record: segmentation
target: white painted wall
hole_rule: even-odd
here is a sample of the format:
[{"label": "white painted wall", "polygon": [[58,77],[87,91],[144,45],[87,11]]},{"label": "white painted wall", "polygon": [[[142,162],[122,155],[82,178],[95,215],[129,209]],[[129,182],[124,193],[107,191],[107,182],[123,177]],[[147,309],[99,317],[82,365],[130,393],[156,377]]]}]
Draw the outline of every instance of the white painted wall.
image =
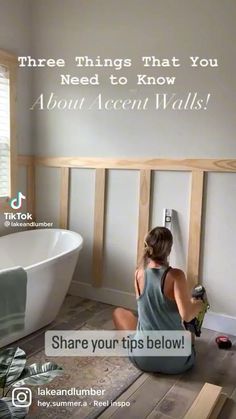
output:
[{"label": "white painted wall", "polygon": [[[112,87],[104,80],[109,71],[96,72],[103,74],[102,91],[105,96],[134,95],[129,89],[134,87],[133,81],[141,69],[137,62],[142,55],[155,55],[159,57],[179,56],[184,66],[174,72],[177,78],[174,92],[182,94],[187,91],[210,92],[212,96],[209,108],[204,112],[174,111],[122,112],[90,111],[65,112],[61,111],[45,112],[35,112],[35,152],[40,155],[59,155],[132,157],[137,156],[195,158],[218,157],[222,158],[235,157],[236,148],[235,133],[235,57],[234,50],[236,5],[234,1],[208,0],[204,2],[181,0],[177,2],[172,0],[149,1],[129,0],[92,1],[78,0],[51,0],[46,3],[40,0],[34,3],[34,29],[33,50],[36,57],[64,58],[70,63],[66,72],[75,75],[80,74],[71,61],[75,55],[111,57],[131,57],[135,66],[124,73],[131,81],[128,87]],[[229,257],[235,245],[234,223],[229,223],[228,212],[235,211],[234,175],[210,175],[206,191],[207,195],[202,276],[204,283],[209,291],[213,311],[225,313],[236,317],[235,302],[236,285],[231,273],[236,267],[232,254],[229,264]],[[91,296],[110,300],[111,288],[126,293],[132,293],[132,272],[135,266],[138,211],[138,174],[112,171],[109,176],[108,191],[106,239],[105,244],[104,291],[94,291],[82,284],[79,291]],[[175,244],[171,262],[182,267],[186,265],[190,181],[188,173],[163,173],[154,175],[152,225],[161,223],[163,207],[170,207],[177,210],[177,222],[175,226]],[[73,170],[72,179],[70,228],[81,231],[85,238],[84,257],[74,279],[88,285],[91,280],[91,256],[92,252],[94,175],[92,171],[86,174]],[[34,73],[34,99],[39,94],[53,91],[60,96],[75,97],[79,95],[93,97],[102,89],[98,87],[59,86],[58,78],[61,72],[38,68]],[[205,68],[195,72],[184,64],[191,55],[218,58],[220,64],[217,69]],[[144,97],[154,92],[168,92],[168,88],[147,86],[138,88],[136,93]],[[171,74],[174,70],[152,69],[148,74]],[[224,231],[224,241],[216,240],[223,221],[227,227]],[[222,278],[227,278],[227,285],[221,293]],[[223,183],[225,199],[220,199]],[[78,291],[75,283],[72,290]],[[123,300],[128,294],[122,294]]]},{"label": "white painted wall", "polygon": [[[210,92],[212,97],[207,111],[201,112],[182,111],[110,112],[100,111],[66,112],[60,111],[32,113],[33,123],[33,146],[37,155],[66,156],[155,157],[186,158],[236,158],[235,121],[235,35],[236,4],[234,0],[210,0],[204,1],[190,0],[108,0],[37,0],[33,5],[32,36],[32,52],[37,57],[68,59],[67,73],[79,76],[79,72],[71,62],[75,55],[111,57],[131,57],[135,66],[123,73],[132,80],[129,88],[114,88],[105,82],[105,77],[110,71],[99,72],[103,77],[102,93],[107,96],[135,94],[129,91],[140,68],[137,62],[142,55],[155,55],[159,57],[179,57],[183,66],[175,72],[177,79],[174,91],[181,94],[191,90],[203,94]],[[131,305],[132,274],[135,264],[137,229],[138,173],[119,173],[113,170],[109,176],[105,253],[104,290],[92,290],[89,286],[91,279],[92,234],[94,175],[93,171],[81,171],[72,169],[72,178],[70,217],[70,228],[80,232],[85,238],[85,247],[82,253],[83,260],[76,271],[73,291],[96,298]],[[202,277],[208,290],[213,311],[236,317],[235,304],[236,283],[232,274],[236,267],[233,252],[235,245],[235,225],[227,215],[235,213],[235,184],[234,175],[212,175],[208,177],[205,210]],[[154,175],[152,226],[162,221],[162,210],[166,205],[177,210],[178,224],[175,228],[175,246],[172,262],[184,268],[186,259],[188,226],[189,192],[189,176],[185,173],[163,173]],[[101,88],[95,87],[60,87],[58,80],[61,70],[37,69],[33,73],[33,98],[42,93],[54,92],[59,95],[74,97],[81,95],[93,98]],[[38,217],[58,224],[58,198],[59,172],[50,173],[47,187],[47,173],[40,170],[37,177],[38,190],[43,194],[42,201],[38,203]],[[185,65],[190,55],[219,58],[219,68],[195,71]],[[139,87],[136,94],[142,97],[169,89],[161,87]],[[148,73],[173,74],[172,70],[154,70]],[[224,226],[223,241],[218,239]],[[28,71],[22,68],[22,78]],[[51,200],[51,204],[47,214],[47,204]],[[227,285],[222,288],[222,278]]]},{"label": "white painted wall", "polygon": [[[234,77],[235,59],[234,50],[235,28],[235,0],[227,0],[223,3],[219,0],[209,0],[205,2],[182,0],[149,0],[145,2],[141,0],[89,0],[48,0],[37,0],[34,4],[33,34],[34,38],[34,54],[38,57],[62,57],[68,61],[66,72],[73,75],[79,75],[79,71],[72,63],[74,56],[79,55],[110,57],[132,57],[134,64],[133,68],[126,71],[132,81],[140,71],[139,58],[143,55],[155,55],[159,57],[179,57],[184,65],[180,69],[176,69],[177,82],[174,91],[181,93],[191,90],[204,93],[212,92],[212,102],[207,112],[198,113],[190,112],[159,112],[152,110],[140,113],[132,112],[110,112],[97,111],[83,112],[38,112],[36,119],[35,133],[37,154],[45,155],[76,155],[119,156],[200,157],[231,157],[235,147],[234,89],[235,83]],[[76,97],[85,93],[88,97],[95,96],[100,87],[59,86],[58,80],[61,70],[36,69],[35,72],[34,97],[43,92],[47,93],[52,91],[62,96]],[[197,55],[205,57],[219,57],[219,69],[207,68],[197,71],[186,66],[189,55]],[[127,88],[112,87],[103,81],[102,91],[104,95],[131,94]],[[139,86],[137,95],[145,96],[153,92],[161,92],[169,88]],[[166,71],[158,69],[149,73],[173,74],[173,70]],[[109,69],[99,74],[111,74]],[[134,88],[134,84],[130,83],[129,88]]]},{"label": "white painted wall", "polygon": [[[34,2],[33,47],[35,57],[63,57],[71,63],[67,68],[67,74],[80,75],[72,63],[73,57],[79,55],[110,57],[131,57],[135,65],[125,72],[132,82],[139,71],[138,60],[142,55],[155,55],[159,57],[180,57],[183,66],[175,71],[177,80],[174,92],[183,93],[190,90],[204,93],[211,92],[212,98],[208,110],[204,112],[173,111],[123,112],[89,111],[65,112],[61,111],[45,112],[35,112],[35,149],[38,155],[59,155],[133,157],[137,156],[168,157],[230,158],[236,155],[235,127],[235,57],[234,50],[236,7],[234,0],[209,0],[205,2],[181,0],[177,2],[173,0],[146,1],[132,0],[102,0],[98,1],[74,0],[48,0]],[[207,199],[206,208],[202,278],[209,291],[213,311],[225,313],[236,317],[234,296],[236,291],[236,282],[231,274],[236,268],[232,252],[235,247],[235,223],[229,222],[228,214],[235,212],[234,175],[209,175],[206,193]],[[137,227],[138,173],[120,173],[113,171],[109,176],[104,276],[105,294],[110,296],[110,289],[132,293],[132,271],[135,266]],[[155,175],[153,190],[153,203],[152,226],[162,221],[162,211],[165,206],[176,209],[178,222],[175,226],[175,245],[171,263],[185,267],[187,251],[189,196],[189,175],[185,173],[162,173]],[[85,238],[84,258],[74,278],[85,284],[91,282],[92,227],[94,174],[86,175],[73,170],[72,179],[70,228],[81,231]],[[59,95],[73,97],[80,95],[95,96],[101,87],[61,87],[58,82],[59,70],[37,69],[34,73],[34,98],[41,93],[54,92]],[[190,55],[206,57],[218,57],[219,68],[195,71],[185,65]],[[108,96],[134,94],[127,88],[114,88],[105,83],[103,75],[102,93]],[[145,96],[156,92],[169,91],[166,87],[142,87],[137,90],[137,95]],[[81,285],[81,291],[95,297],[102,294]],[[224,241],[217,240],[223,225],[228,227],[224,229]],[[152,69],[149,74],[164,73],[160,70]],[[222,277],[227,283],[222,294]],[[80,287],[74,285],[73,289],[80,293]],[[163,74],[173,74],[172,69]],[[220,199],[224,189],[224,199]]]}]

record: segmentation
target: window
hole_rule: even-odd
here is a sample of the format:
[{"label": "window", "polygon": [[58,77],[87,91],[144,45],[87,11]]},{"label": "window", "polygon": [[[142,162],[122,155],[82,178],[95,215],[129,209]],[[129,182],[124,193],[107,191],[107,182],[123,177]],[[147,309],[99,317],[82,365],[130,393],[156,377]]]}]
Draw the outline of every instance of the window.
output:
[{"label": "window", "polygon": [[8,68],[0,64],[0,177],[1,181],[0,186],[0,197],[8,196],[10,188],[10,95],[9,76],[9,72]]},{"label": "window", "polygon": [[16,150],[15,127],[16,124],[15,119],[15,97],[16,75],[16,67],[17,61],[16,57],[6,52],[0,50],[0,203],[8,202],[7,201],[11,196],[15,194],[16,168]]}]

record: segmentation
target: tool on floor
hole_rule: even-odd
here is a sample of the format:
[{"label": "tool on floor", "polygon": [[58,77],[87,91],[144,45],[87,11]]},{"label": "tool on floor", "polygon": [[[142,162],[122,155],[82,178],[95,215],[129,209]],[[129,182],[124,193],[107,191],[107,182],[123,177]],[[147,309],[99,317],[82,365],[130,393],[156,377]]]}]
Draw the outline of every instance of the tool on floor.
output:
[{"label": "tool on floor", "polygon": [[232,343],[228,336],[226,336],[222,335],[224,336],[219,336],[215,339],[217,344],[218,344],[219,349],[230,349],[232,347]]},{"label": "tool on floor", "polygon": [[201,335],[201,328],[204,318],[206,311],[210,308],[205,288],[201,285],[198,285],[193,288],[192,293],[192,297],[197,299],[201,299],[204,303],[203,309],[200,312],[197,317],[196,317],[189,322],[184,322],[184,325],[186,329],[193,333],[198,337]]}]

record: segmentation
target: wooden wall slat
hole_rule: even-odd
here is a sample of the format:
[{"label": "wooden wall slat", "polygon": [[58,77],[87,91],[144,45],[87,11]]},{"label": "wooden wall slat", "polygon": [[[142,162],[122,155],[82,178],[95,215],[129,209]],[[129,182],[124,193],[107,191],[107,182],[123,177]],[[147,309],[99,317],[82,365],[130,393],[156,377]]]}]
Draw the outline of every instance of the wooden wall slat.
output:
[{"label": "wooden wall slat", "polygon": [[18,59],[17,55],[14,54],[2,49],[0,49],[1,63],[2,64],[4,64],[5,63],[1,61],[4,61],[15,64],[16,65],[18,61]]},{"label": "wooden wall slat", "polygon": [[30,155],[18,155],[17,159],[19,167],[20,166],[25,166],[34,165],[35,161],[35,160],[34,156]]},{"label": "wooden wall slat", "polygon": [[143,239],[149,228],[149,215],[150,199],[151,177],[151,170],[159,170],[188,171],[192,172],[189,236],[187,272],[188,282],[192,286],[198,282],[200,257],[201,235],[201,226],[204,178],[204,172],[236,172],[236,159],[136,159],[89,158],[71,157],[64,157],[54,158],[27,156],[18,156],[18,164],[30,167],[28,171],[28,177],[33,179],[28,181],[28,190],[33,202],[29,204],[32,212],[34,212],[34,205],[33,180],[34,176],[33,172],[32,165],[39,165],[47,167],[57,167],[61,168],[61,190],[60,227],[64,228],[68,228],[69,188],[69,178],[70,168],[96,168],[95,216],[94,223],[94,244],[93,261],[94,283],[96,286],[100,286],[102,282],[102,268],[104,231],[105,203],[105,177],[106,169],[121,169],[140,170],[140,191],[139,224],[137,254],[139,259],[142,253],[143,245]]},{"label": "wooden wall slat", "polygon": [[65,229],[69,228],[68,227],[69,204],[69,198],[70,168],[68,167],[62,167],[61,170],[61,175],[60,196],[60,217],[59,222],[60,228]]},{"label": "wooden wall slat", "polygon": [[9,71],[10,83],[10,145],[10,196],[6,198],[4,197],[0,197],[0,203],[3,210],[7,209],[9,206],[9,198],[15,197],[17,190],[17,172],[18,168],[17,151],[16,126],[16,95],[17,73],[17,56],[8,52],[4,50],[0,49],[0,58],[1,64],[6,65]]},{"label": "wooden wall slat", "polygon": [[68,167],[95,168],[118,169],[124,169],[143,170],[147,169],[152,170],[185,171],[199,170],[201,171],[232,172],[236,172],[236,159],[146,159],[124,159],[81,157],[36,157],[35,161],[37,165],[55,167]]},{"label": "wooden wall slat", "polygon": [[190,210],[189,233],[188,251],[187,274],[187,278],[191,288],[199,282],[199,270],[200,256],[201,236],[202,214],[203,195],[204,179],[204,172],[200,171],[193,171],[192,174],[191,195]]},{"label": "wooden wall slat", "polygon": [[35,219],[35,166],[32,164],[30,164],[28,165],[27,166],[27,210],[32,214],[33,218],[34,221]]},{"label": "wooden wall slat", "polygon": [[137,264],[139,263],[143,252],[143,246],[144,238],[147,233],[149,229],[150,206],[150,202],[151,180],[151,170],[140,170],[140,179],[139,202],[139,212],[138,229],[138,233],[137,256]]},{"label": "wooden wall slat", "polygon": [[93,260],[93,285],[99,288],[102,284],[103,276],[103,258],[104,236],[104,230],[105,208],[106,180],[106,169],[96,169],[95,192],[94,222]]}]

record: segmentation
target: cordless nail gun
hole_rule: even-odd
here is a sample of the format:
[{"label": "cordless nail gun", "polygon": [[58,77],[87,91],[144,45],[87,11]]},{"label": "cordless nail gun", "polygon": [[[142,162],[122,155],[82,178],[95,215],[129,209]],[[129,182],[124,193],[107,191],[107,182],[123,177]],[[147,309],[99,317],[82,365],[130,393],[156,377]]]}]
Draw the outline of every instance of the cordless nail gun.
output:
[{"label": "cordless nail gun", "polygon": [[198,285],[193,288],[192,293],[192,297],[196,299],[201,299],[204,303],[203,308],[197,316],[189,322],[184,322],[184,325],[186,329],[193,333],[198,337],[201,335],[201,328],[204,318],[206,311],[210,308],[209,303],[207,297],[205,288],[201,285]]}]

